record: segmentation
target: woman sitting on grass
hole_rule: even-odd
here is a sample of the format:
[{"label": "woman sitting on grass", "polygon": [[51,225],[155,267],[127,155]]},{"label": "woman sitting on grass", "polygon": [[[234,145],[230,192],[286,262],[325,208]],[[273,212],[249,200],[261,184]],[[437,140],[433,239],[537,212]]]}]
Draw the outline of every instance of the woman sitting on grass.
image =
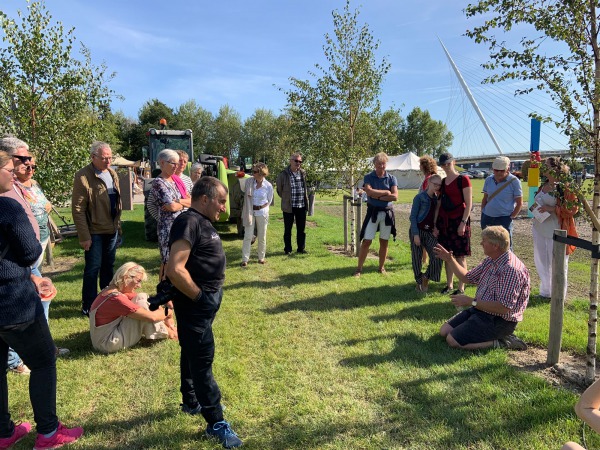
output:
[{"label": "woman sitting on grass", "polygon": [[165,310],[161,308],[155,311],[149,311],[148,295],[144,293],[136,293],[135,291],[147,277],[145,270],[138,264],[128,261],[117,270],[109,286],[102,290],[91,306],[89,317],[91,338],[93,347],[97,350],[104,353],[112,353],[135,345],[143,336],[147,339],[154,340],[170,338],[177,341],[177,335],[172,316],[172,310]]}]

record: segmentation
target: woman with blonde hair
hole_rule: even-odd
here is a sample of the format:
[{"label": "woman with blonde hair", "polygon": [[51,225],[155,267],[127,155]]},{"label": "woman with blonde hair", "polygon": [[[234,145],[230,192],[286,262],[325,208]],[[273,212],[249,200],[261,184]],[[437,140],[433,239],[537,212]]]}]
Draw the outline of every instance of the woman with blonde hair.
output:
[{"label": "woman with blonde hair", "polygon": [[246,268],[250,255],[251,245],[254,234],[255,224],[256,226],[256,235],[258,242],[258,260],[259,264],[265,264],[266,244],[266,237],[269,215],[269,206],[273,199],[274,192],[272,184],[265,179],[269,173],[267,165],[261,162],[253,165],[252,172],[253,178],[245,180],[239,185],[244,193],[244,199],[242,213],[242,219],[244,227],[244,238],[242,248],[242,261],[241,266]]},{"label": "woman with blonde hair", "polygon": [[91,306],[89,317],[92,344],[95,349],[104,353],[112,353],[135,345],[143,336],[147,339],[152,340],[164,339],[168,338],[177,340],[177,333],[174,325],[172,309],[159,309],[155,311],[149,311],[148,295],[144,293],[136,293],[136,289],[148,278],[143,267],[133,262],[127,262],[117,270],[109,286],[102,290]]}]

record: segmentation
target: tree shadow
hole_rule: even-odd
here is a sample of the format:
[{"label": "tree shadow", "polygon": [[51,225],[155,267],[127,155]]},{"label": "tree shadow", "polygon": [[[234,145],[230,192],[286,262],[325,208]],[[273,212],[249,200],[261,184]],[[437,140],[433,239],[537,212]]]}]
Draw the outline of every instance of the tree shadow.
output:
[{"label": "tree shadow", "polygon": [[[465,352],[464,350],[450,349],[443,338],[437,334],[431,336],[425,340],[420,336],[412,332],[403,333],[395,336],[394,348],[386,354],[369,354],[343,359],[340,361],[340,365],[352,367],[372,367],[382,363],[393,362],[402,362],[419,367],[428,367],[434,365],[441,365],[452,364],[463,359],[470,357],[470,352]],[[360,344],[364,341],[357,341],[354,345]]]},{"label": "tree shadow", "polygon": [[[377,287],[361,288],[357,279],[358,289],[356,291],[340,293],[333,292],[322,296],[288,302],[263,310],[269,314],[278,314],[296,310],[305,311],[322,311],[345,310],[370,306],[378,306],[402,301],[421,300],[410,284],[402,286],[394,285],[384,285]],[[284,277],[273,283],[258,281],[249,283],[263,288],[279,286],[296,286],[296,274],[289,277]],[[324,271],[326,279],[336,279],[335,275],[344,269],[337,269],[328,271]],[[306,278],[302,277],[302,282],[306,282]],[[294,289],[300,289],[297,285]],[[319,274],[324,273],[320,270]]]}]

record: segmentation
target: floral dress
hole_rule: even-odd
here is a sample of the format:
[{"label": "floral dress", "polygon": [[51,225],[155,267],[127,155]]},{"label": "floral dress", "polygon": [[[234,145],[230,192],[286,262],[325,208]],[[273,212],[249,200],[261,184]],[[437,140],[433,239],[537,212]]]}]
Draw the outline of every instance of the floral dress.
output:
[{"label": "floral dress", "polygon": [[167,263],[169,256],[169,236],[172,225],[175,219],[182,211],[171,212],[162,210],[162,206],[168,204],[178,201],[182,198],[180,193],[173,181],[168,181],[160,177],[158,177],[153,180],[152,187],[156,203],[158,207],[159,214],[159,218],[157,222],[157,231],[162,263]]},{"label": "floral dress", "polygon": [[46,206],[49,202],[45,196],[39,184],[32,179],[32,187],[26,186],[17,180],[15,182],[21,191],[25,200],[30,204],[34,216],[39,225],[40,231],[40,242],[43,243],[49,238],[50,233],[48,225],[49,215],[46,210]]}]

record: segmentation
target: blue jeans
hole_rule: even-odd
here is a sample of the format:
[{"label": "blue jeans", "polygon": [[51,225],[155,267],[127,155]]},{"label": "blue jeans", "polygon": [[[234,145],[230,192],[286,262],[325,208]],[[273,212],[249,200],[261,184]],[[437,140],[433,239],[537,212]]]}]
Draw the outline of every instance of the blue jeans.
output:
[{"label": "blue jeans", "polygon": [[513,219],[509,216],[492,217],[482,213],[481,216],[481,226],[482,230],[489,226],[494,226],[498,225],[503,227],[509,232],[510,240],[510,248],[512,251],[513,245],[512,247],[513,242],[512,237],[513,223]]},{"label": "blue jeans", "polygon": [[91,235],[92,240],[92,244],[89,250],[85,252],[85,265],[83,277],[82,294],[82,311],[87,314],[93,302],[98,294],[98,276],[99,276],[101,289],[109,285],[112,279],[118,239],[118,232],[111,234],[99,234]]},{"label": "blue jeans", "polygon": [[[48,324],[43,314],[39,314],[34,320],[20,324],[0,327],[0,358],[6,359],[9,346],[15,349],[23,359],[25,363],[31,370],[29,386],[29,395],[33,410],[38,433],[45,434],[53,432],[58,427],[58,419],[56,415],[56,366],[55,345],[50,334]],[[8,407],[8,396],[7,375],[5,371],[0,371],[0,438],[10,437],[14,430],[14,423],[11,419]]]}]

